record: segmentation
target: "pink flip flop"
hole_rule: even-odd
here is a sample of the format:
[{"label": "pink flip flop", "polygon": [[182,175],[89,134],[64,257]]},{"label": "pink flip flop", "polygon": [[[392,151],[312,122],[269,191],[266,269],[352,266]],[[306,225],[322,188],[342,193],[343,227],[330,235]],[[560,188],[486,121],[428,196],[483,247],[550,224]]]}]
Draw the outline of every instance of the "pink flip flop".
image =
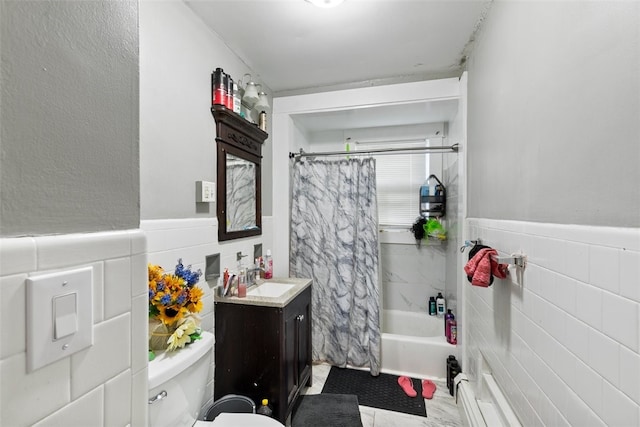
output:
[{"label": "pink flip flop", "polygon": [[398,383],[407,396],[412,397],[416,397],[417,393],[414,388],[413,385],[411,378],[404,376],[402,376],[398,378]]},{"label": "pink flip flop", "polygon": [[436,389],[436,385],[430,380],[422,380],[422,397],[426,399],[431,399],[433,396]]}]

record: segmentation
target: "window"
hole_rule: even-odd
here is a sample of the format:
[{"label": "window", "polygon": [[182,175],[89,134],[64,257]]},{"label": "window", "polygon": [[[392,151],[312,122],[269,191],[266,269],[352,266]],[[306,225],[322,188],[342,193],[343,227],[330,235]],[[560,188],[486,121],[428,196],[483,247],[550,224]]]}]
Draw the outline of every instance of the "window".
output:
[{"label": "window", "polygon": [[[379,226],[384,227],[407,227],[414,223],[419,216],[419,188],[429,175],[429,154],[424,151],[404,154],[372,154],[376,161],[376,175]],[[417,143],[357,143],[355,151],[363,151],[371,149],[392,148],[405,148],[422,147],[430,145],[428,140]]]}]

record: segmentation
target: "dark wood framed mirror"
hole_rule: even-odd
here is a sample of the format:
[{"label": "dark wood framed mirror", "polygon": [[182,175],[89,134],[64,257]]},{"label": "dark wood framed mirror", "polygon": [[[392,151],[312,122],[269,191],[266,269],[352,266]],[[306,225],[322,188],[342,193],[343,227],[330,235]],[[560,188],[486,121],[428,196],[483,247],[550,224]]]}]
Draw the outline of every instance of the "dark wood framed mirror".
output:
[{"label": "dark wood framed mirror", "polygon": [[261,148],[268,134],[236,114],[222,106],[214,105],[211,110],[216,122],[217,168],[217,200],[218,240],[222,241],[258,235],[262,234],[261,213]]}]

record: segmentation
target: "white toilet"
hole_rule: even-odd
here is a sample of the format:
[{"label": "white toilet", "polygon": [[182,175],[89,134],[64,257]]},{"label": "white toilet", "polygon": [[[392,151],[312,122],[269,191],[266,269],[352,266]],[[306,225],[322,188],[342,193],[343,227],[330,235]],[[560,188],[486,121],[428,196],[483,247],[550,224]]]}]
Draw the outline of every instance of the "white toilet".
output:
[{"label": "white toilet", "polygon": [[149,383],[149,427],[240,427],[244,426],[267,427],[283,427],[277,420],[261,415],[251,414],[222,413],[212,421],[198,421],[200,406],[204,396],[209,368],[211,361],[214,338],[211,333],[203,332],[201,339],[176,352],[162,353],[158,354],[154,360],[149,363],[148,371]]}]

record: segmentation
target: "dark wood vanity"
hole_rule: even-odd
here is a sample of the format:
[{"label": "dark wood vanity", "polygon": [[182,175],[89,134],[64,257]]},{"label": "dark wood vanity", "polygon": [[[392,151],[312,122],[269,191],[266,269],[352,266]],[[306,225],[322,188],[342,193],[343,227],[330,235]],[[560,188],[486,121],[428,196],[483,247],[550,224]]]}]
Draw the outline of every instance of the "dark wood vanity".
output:
[{"label": "dark wood vanity", "polygon": [[311,280],[287,279],[300,281],[299,288],[294,290],[282,299],[270,298],[253,298],[216,297],[215,306],[215,373],[214,396],[216,400],[227,394],[238,394],[250,397],[259,406],[264,398],[268,398],[275,418],[284,424],[293,409],[303,387],[311,385],[312,364],[311,355]]}]

